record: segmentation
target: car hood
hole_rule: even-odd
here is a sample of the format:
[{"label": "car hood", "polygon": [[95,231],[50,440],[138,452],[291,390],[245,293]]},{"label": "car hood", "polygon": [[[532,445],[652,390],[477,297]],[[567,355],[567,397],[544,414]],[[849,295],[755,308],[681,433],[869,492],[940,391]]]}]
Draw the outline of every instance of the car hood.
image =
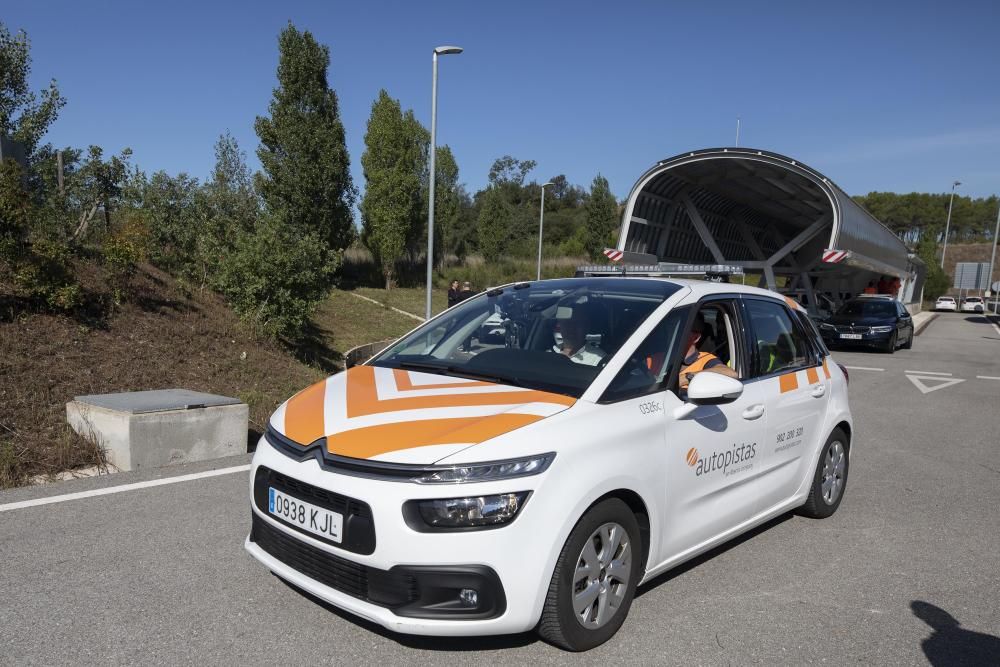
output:
[{"label": "car hood", "polygon": [[871,326],[893,326],[897,323],[893,318],[869,316],[834,315],[824,321],[829,324],[840,325]]},{"label": "car hood", "polygon": [[357,366],[320,382],[295,395],[275,411],[270,420],[271,428],[306,448],[320,440],[329,454],[354,458],[426,465],[434,463],[461,450],[533,423],[567,409],[576,401],[565,395],[463,378],[369,366]]}]

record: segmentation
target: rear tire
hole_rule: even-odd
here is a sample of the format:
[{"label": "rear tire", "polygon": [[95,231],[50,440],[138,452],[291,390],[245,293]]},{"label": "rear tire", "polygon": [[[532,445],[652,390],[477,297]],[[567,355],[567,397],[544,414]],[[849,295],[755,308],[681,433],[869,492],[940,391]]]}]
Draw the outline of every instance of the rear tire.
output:
[{"label": "rear tire", "polygon": [[833,431],[823,447],[814,475],[813,482],[805,504],[800,508],[800,513],[811,518],[827,518],[836,512],[846,490],[849,470],[849,442],[843,431],[838,428]]},{"label": "rear tire", "polygon": [[554,570],[537,632],[544,640],[569,651],[585,651],[604,643],[618,631],[627,616],[641,573],[641,557],[643,550],[638,522],[629,507],[621,499],[609,498],[592,507],[578,522],[564,545]]}]

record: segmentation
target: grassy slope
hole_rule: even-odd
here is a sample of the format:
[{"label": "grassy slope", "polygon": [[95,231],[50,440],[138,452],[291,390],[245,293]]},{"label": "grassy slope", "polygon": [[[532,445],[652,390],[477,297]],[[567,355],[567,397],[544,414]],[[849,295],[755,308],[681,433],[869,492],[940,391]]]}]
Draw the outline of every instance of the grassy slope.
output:
[{"label": "grassy slope", "polygon": [[[337,290],[316,312],[311,343],[292,347],[251,336],[219,297],[209,292],[186,294],[168,274],[144,265],[136,279],[136,297],[111,313],[103,309],[73,316],[38,313],[0,286],[0,455],[0,487],[24,483],[31,476],[99,462],[99,453],[65,426],[65,403],[77,395],[180,387],[242,398],[250,407],[250,430],[259,432],[271,411],[292,394],[340,367],[344,352],[355,345],[400,336],[418,322]],[[99,268],[83,267],[83,286],[100,298],[104,282]]]}]

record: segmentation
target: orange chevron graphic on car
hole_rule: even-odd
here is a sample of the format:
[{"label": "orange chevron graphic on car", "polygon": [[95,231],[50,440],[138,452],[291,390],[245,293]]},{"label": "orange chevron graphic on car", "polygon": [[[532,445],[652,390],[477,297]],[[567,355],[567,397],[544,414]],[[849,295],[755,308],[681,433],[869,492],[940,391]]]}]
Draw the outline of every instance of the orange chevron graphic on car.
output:
[{"label": "orange chevron graphic on car", "polygon": [[325,436],[328,452],[356,458],[368,458],[406,449],[431,445],[476,444],[550,416],[572,405],[576,399],[563,395],[482,381],[370,366],[359,366],[309,387],[289,400],[284,409],[284,434],[293,440],[306,446]]}]

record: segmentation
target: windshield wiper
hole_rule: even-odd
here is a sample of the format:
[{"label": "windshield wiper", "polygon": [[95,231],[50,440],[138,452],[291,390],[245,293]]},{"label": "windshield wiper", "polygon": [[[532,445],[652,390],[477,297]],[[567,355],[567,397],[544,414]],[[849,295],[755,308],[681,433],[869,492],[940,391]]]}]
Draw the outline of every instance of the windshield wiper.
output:
[{"label": "windshield wiper", "polygon": [[517,378],[514,378],[467,370],[463,366],[452,365],[443,365],[417,361],[397,361],[396,364],[401,368],[433,373],[438,374],[492,382],[502,384],[508,384],[520,387],[531,387]]}]

